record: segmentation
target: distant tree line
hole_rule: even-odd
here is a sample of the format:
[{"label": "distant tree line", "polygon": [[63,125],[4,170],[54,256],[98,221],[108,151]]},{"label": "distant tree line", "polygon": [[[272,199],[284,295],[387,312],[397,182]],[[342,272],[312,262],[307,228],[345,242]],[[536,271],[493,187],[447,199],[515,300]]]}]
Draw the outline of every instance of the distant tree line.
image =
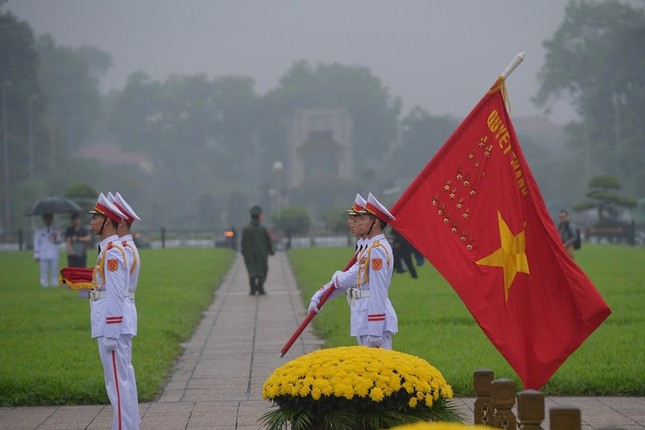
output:
[{"label": "distant tree line", "polygon": [[[1,157],[9,172],[2,175],[1,204],[10,203],[10,224],[2,227],[15,229],[29,225],[22,213],[34,200],[50,194],[63,195],[66,189],[82,183],[101,191],[122,191],[135,203],[147,226],[218,227],[245,224],[250,204],[273,206],[276,174],[272,169],[274,161],[286,161],[287,121],[298,108],[343,108],[352,116],[356,179],[347,182],[333,178],[311,181],[276,198],[303,207],[307,198],[317,198],[327,210],[345,210],[357,192],[404,189],[455,129],[461,119],[434,115],[418,105],[403,114],[401,101],[366,67],[295,62],[275,87],[263,95],[255,91],[253,78],[241,76],[176,75],[160,81],[152,80],[144,71],[131,74],[123,88],[101,95],[98,82],[113,63],[110,54],[93,47],[70,48],[59,45],[50,35],[35,36],[30,26],[3,8],[7,0],[0,0],[0,82],[6,115]],[[567,147],[551,144],[542,135],[518,133],[525,153],[546,200],[565,205],[581,199],[591,176],[606,173],[619,177],[626,194],[636,195],[645,179],[643,118],[645,114],[645,18],[642,10],[616,1],[595,2],[571,1],[563,24],[546,43],[547,59],[540,76],[541,87],[534,100],[547,110],[554,99],[567,93],[582,118],[566,126]],[[96,161],[82,162],[73,155],[82,148],[94,142],[109,142],[151,161],[149,168],[126,165],[107,165]],[[337,218],[322,210],[312,220],[343,227]],[[395,191],[383,198],[391,204],[398,196]],[[441,111],[440,101],[432,109]]]}]

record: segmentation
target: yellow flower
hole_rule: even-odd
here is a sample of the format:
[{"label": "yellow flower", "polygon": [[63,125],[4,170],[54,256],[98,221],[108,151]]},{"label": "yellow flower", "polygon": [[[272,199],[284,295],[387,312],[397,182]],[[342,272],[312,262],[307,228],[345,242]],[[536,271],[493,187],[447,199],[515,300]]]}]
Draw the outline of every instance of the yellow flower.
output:
[{"label": "yellow flower", "polygon": [[370,397],[373,401],[378,402],[382,401],[384,397],[383,393],[381,389],[377,387],[374,387],[370,392]]},{"label": "yellow flower", "polygon": [[311,392],[312,398],[315,400],[319,400],[322,394],[321,390],[317,388],[313,388]]},{"label": "yellow flower", "polygon": [[408,424],[394,427],[390,430],[493,430],[493,428],[485,426],[477,425],[471,425],[452,423],[436,422],[431,423],[422,423]]},{"label": "yellow flower", "polygon": [[309,386],[301,386],[298,393],[300,397],[305,397],[309,395],[310,393],[310,391]]},{"label": "yellow flower", "polygon": [[411,408],[415,408],[417,405],[417,398],[413,397],[411,397],[408,403]]},{"label": "yellow flower", "polygon": [[423,404],[430,406],[435,400],[452,398],[452,389],[438,370],[421,358],[396,351],[355,346],[334,348],[320,350],[298,357],[275,370],[265,383],[262,392],[263,398],[273,400],[281,397],[310,398],[319,402],[331,397],[349,399],[359,398],[379,402],[403,391],[407,394],[405,402],[410,404],[425,400]]}]

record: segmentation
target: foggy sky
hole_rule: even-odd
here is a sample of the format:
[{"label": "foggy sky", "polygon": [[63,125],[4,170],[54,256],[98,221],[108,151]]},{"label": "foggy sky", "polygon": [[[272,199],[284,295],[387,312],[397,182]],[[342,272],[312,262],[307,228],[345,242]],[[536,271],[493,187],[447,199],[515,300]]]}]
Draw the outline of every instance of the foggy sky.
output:
[{"label": "foggy sky", "polygon": [[[189,75],[203,73],[212,78],[232,74],[253,77],[261,94],[278,85],[279,80],[297,60],[367,66],[393,94],[403,99],[405,113],[416,104],[435,115],[451,114],[460,119],[467,114],[517,53],[526,51],[526,59],[507,81],[513,116],[542,115],[530,100],[538,90],[537,73],[544,63],[543,41],[551,38],[563,19],[567,0],[532,1],[508,0],[162,0],[10,0],[6,7],[31,25],[36,34],[50,33],[59,45],[74,47],[88,45],[97,47],[111,54],[115,64],[102,81],[102,90],[124,87],[128,74],[143,70],[156,80],[163,80],[172,74]],[[567,122],[575,116],[564,100],[558,103],[549,119],[557,123]]]}]

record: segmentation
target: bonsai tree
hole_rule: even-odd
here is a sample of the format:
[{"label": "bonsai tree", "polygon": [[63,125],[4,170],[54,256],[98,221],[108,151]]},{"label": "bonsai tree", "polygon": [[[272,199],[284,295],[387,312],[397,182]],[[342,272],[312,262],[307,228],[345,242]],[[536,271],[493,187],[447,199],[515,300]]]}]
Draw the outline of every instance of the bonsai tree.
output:
[{"label": "bonsai tree", "polygon": [[605,224],[609,222],[619,214],[621,208],[633,208],[637,206],[636,200],[620,196],[616,191],[622,188],[619,179],[609,175],[602,175],[592,178],[589,184],[589,190],[586,195],[591,200],[585,200],[574,205],[573,210],[580,211],[596,208],[598,212],[599,224]]}]

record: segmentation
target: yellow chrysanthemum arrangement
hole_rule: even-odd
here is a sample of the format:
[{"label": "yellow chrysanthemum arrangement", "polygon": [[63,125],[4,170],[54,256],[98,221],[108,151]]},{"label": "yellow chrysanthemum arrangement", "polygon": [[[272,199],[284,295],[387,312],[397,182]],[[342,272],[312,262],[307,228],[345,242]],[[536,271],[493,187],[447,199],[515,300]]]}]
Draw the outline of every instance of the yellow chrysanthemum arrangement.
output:
[{"label": "yellow chrysanthemum arrangement", "polygon": [[304,430],[324,428],[363,430],[387,428],[406,423],[421,421],[462,421],[459,415],[449,402],[453,395],[452,389],[438,370],[421,358],[395,351],[354,346],[323,349],[301,356],[275,370],[264,384],[262,396],[277,405],[278,409],[267,413],[261,419],[269,430],[283,429],[290,425],[293,430]]},{"label": "yellow chrysanthemum arrangement", "polygon": [[439,422],[434,423],[423,423],[411,424],[394,427],[392,430],[489,430],[493,430],[492,427],[477,425],[469,425],[453,423]]}]

